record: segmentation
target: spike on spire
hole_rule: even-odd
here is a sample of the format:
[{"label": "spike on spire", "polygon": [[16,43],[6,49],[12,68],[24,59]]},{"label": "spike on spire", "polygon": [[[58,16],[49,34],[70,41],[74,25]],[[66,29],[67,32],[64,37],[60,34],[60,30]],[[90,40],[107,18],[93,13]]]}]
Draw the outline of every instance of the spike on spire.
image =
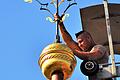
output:
[{"label": "spike on spire", "polygon": [[32,3],[32,0],[24,0],[24,2],[28,3]]}]

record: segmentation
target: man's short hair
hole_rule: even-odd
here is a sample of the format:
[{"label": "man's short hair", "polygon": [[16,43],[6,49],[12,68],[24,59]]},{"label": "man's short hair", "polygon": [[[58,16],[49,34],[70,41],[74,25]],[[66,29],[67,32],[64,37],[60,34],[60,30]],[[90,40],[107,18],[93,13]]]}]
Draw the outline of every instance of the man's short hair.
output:
[{"label": "man's short hair", "polygon": [[75,35],[77,39],[79,35],[87,31],[81,31],[75,34]]}]

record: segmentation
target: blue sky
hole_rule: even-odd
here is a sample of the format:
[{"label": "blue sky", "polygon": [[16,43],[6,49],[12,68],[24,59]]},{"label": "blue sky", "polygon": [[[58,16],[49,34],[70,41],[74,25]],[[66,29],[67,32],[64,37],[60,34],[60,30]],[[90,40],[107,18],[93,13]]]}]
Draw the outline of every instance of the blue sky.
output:
[{"label": "blue sky", "polygon": [[[0,51],[0,80],[46,80],[44,76],[42,75],[41,70],[39,67],[38,62],[39,56],[42,50],[48,45],[54,42],[55,38],[55,24],[45,20],[48,15],[52,17],[48,12],[39,10],[40,6],[38,3],[33,0],[33,2],[32,4],[24,3],[24,1],[22,0],[1,0],[0,5]],[[78,5],[72,7],[66,12],[70,14],[70,15],[64,22],[67,29],[70,33],[74,39],[76,39],[75,38],[74,34],[79,31],[81,30],[81,21],[79,12],[79,8],[87,7],[88,6],[98,4],[102,4],[102,0],[76,0],[76,1]],[[70,80],[86,80],[87,78],[81,72],[79,68],[81,61],[82,60],[77,59],[77,65],[73,74]],[[120,0],[109,0],[109,2],[116,3],[120,3]],[[52,12],[55,13],[55,11],[54,7],[50,5],[49,7]],[[62,12],[66,5],[63,3],[60,7]],[[40,0],[43,2],[48,2],[51,0]],[[117,60],[119,60],[117,55]],[[64,43],[62,40],[62,37],[61,40]]]}]

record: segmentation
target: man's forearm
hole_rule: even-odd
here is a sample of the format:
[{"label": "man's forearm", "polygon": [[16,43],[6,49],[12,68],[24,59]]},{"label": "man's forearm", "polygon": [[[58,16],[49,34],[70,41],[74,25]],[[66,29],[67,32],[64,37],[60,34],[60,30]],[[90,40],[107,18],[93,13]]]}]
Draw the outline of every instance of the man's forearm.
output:
[{"label": "man's forearm", "polygon": [[68,32],[64,26],[63,22],[62,22],[60,23],[59,24],[59,25],[62,37],[65,42],[68,43],[73,40],[71,36]]},{"label": "man's forearm", "polygon": [[80,50],[80,48],[79,48],[77,43],[73,40],[71,36],[65,28],[63,23],[60,23],[59,25],[61,33],[63,39],[67,45],[73,52],[77,49],[78,50]]}]

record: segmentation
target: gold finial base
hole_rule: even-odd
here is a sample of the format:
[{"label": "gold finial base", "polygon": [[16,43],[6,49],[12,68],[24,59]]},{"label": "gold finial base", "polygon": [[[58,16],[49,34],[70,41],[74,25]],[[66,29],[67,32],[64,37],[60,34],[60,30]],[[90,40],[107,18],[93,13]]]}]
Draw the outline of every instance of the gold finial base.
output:
[{"label": "gold finial base", "polygon": [[74,69],[76,65],[76,60],[73,53],[70,49],[71,48],[69,48],[64,44],[58,43],[54,43],[49,45],[45,48],[44,49],[41,54],[40,57],[39,62],[38,60],[41,70],[42,68],[42,73],[49,79],[51,79],[52,73],[55,71],[59,71],[63,72],[64,76],[64,80],[65,80],[71,76]]}]

